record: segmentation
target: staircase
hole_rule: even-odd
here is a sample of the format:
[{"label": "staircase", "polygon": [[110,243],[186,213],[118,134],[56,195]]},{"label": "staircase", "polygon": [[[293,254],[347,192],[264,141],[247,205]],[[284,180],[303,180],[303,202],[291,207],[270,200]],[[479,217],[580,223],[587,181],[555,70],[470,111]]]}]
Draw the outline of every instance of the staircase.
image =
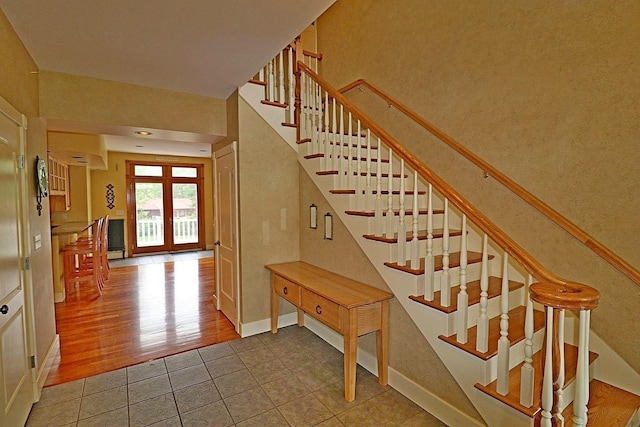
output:
[{"label": "staircase", "polygon": [[550,273],[415,157],[320,77],[316,73],[320,55],[303,53],[294,42],[281,53],[253,80],[239,92],[280,134],[297,151],[300,163],[329,202],[399,301],[445,364],[489,426],[530,426],[575,425],[628,425],[640,403],[640,396],[594,379],[599,355],[589,351],[590,311],[597,306],[599,295],[593,288],[564,280]]}]

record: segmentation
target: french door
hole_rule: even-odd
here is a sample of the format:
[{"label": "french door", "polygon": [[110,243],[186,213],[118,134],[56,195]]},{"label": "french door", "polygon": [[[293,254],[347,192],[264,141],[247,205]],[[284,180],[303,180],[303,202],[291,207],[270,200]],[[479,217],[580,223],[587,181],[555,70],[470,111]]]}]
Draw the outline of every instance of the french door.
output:
[{"label": "french door", "polygon": [[127,161],[128,237],[130,254],[204,249],[203,196],[202,188],[203,178],[203,165],[168,164],[134,161]]}]

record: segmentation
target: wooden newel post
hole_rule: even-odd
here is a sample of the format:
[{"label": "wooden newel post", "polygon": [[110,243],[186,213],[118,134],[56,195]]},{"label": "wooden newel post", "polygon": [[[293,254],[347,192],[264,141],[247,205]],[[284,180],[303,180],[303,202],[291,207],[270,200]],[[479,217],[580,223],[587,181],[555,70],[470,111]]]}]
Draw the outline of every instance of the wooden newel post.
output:
[{"label": "wooden newel post", "polygon": [[301,70],[297,63],[303,59],[302,45],[300,35],[294,41],[294,63],[295,87],[294,122],[296,126],[296,141],[301,140],[301,124],[300,120],[301,114]]}]

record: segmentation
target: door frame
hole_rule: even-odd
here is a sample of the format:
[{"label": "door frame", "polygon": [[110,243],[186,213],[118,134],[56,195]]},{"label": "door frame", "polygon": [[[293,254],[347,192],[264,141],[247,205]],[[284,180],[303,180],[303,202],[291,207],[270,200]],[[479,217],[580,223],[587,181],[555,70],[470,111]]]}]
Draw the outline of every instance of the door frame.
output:
[{"label": "door frame", "polygon": [[[18,242],[18,256],[20,261],[19,274],[23,291],[24,322],[23,327],[25,332],[26,354],[27,358],[26,362],[29,369],[28,381],[30,382],[29,390],[32,404],[40,399],[41,390],[38,381],[38,363],[34,365],[29,359],[35,360],[37,348],[36,344],[35,321],[35,308],[32,280],[28,259],[31,255],[30,222],[30,209],[29,184],[33,182],[28,175],[27,139],[26,135],[27,125],[27,118],[2,97],[0,97],[0,114],[12,121],[19,128],[18,149],[16,160],[18,209],[17,218],[19,231]],[[40,363],[44,363],[47,361],[35,361]]]},{"label": "door frame", "polygon": [[[175,163],[156,161],[126,160],[127,200],[127,210],[128,256],[161,252],[175,252],[183,250],[206,249],[204,211],[204,165],[196,163]],[[158,183],[162,185],[163,191],[163,225],[165,232],[165,243],[161,246],[137,247],[135,184],[139,182],[146,183]],[[172,195],[172,187],[173,183],[195,183],[197,187],[197,193],[198,243],[181,244],[177,249],[173,240],[172,214],[173,199],[167,195]],[[162,170],[162,176],[136,176],[134,170],[136,165],[149,166],[160,166]],[[171,177],[171,167],[194,167],[197,171],[197,178]],[[172,232],[166,233],[167,228]]]},{"label": "door frame", "polygon": [[235,204],[234,209],[235,213],[234,217],[233,244],[236,249],[234,252],[234,265],[236,281],[236,320],[235,329],[239,334],[241,330],[241,308],[242,304],[241,291],[240,260],[240,230],[239,207],[239,190],[237,141],[233,141],[232,143],[213,151],[212,155],[213,163],[213,173],[214,181],[213,185],[214,211],[214,251],[216,286],[216,292],[213,296],[217,310],[221,310],[221,304],[219,296],[221,291],[219,242],[220,234],[219,225],[221,208],[218,202],[218,195],[217,171],[218,173],[217,159],[229,154],[233,154],[234,172],[234,194]]}]

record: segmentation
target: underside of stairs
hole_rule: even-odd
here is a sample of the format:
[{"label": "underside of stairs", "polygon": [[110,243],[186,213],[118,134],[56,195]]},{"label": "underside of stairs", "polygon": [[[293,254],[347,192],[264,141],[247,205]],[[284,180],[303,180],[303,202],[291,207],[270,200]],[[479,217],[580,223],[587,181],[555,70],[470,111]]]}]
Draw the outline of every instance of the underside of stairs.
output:
[{"label": "underside of stairs", "polygon": [[[239,92],[258,112],[265,107],[281,113],[267,113],[266,120],[281,133],[291,147],[297,150],[300,163],[323,194],[379,273],[489,426],[539,426],[543,417],[541,411],[543,342],[545,338],[545,312],[543,306],[530,304],[528,291],[532,278],[521,266],[511,263],[497,245],[486,242],[486,236],[475,225],[464,223],[463,214],[410,172],[399,159],[388,156],[390,152],[366,135],[352,119],[340,133],[335,125],[331,128],[320,118],[311,118],[311,136],[297,139],[291,134],[291,123],[288,103],[255,101],[264,95],[264,84],[254,80]],[[627,425],[640,405],[640,396],[594,379],[590,384],[588,425]],[[564,354],[565,366],[563,415],[567,425],[572,425],[573,413],[572,397],[577,363],[577,338],[568,332]],[[498,393],[497,378],[499,340],[507,334],[508,392]],[[522,405],[520,393],[521,376],[526,363],[533,373],[533,401],[531,405]],[[598,354],[589,353],[590,377],[597,371]],[[532,314],[531,336],[526,336],[527,303]],[[465,316],[458,314],[458,301],[468,301]],[[487,346],[477,342],[477,337],[485,335],[483,324],[486,318]],[[408,254],[411,246],[418,249],[419,257]],[[526,361],[527,348],[533,352],[532,360]],[[460,323],[465,322],[464,336],[460,336]],[[326,108],[318,102],[315,111]]]}]

